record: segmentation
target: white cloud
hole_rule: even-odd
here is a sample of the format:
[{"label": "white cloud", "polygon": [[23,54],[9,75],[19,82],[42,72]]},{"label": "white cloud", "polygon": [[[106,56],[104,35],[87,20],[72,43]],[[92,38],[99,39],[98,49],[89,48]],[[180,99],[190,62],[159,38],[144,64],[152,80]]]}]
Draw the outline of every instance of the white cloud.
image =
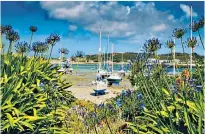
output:
[{"label": "white cloud", "polygon": [[153,30],[158,32],[163,31],[167,29],[167,26],[164,24],[159,24],[161,25],[156,25],[152,27]]},{"label": "white cloud", "polygon": [[[190,9],[191,11],[190,6],[184,4],[180,4],[180,7],[182,10],[186,15],[186,17],[190,17],[191,16],[191,12]],[[196,12],[195,13],[192,7],[192,15],[193,17],[197,17],[198,16]]]},{"label": "white cloud", "polygon": [[180,27],[180,24],[178,20],[174,21],[174,16],[170,12],[157,10],[153,2],[143,3],[145,2],[137,2],[132,6],[128,7],[117,2],[70,2],[72,1],[66,2],[55,2],[41,1],[41,7],[48,11],[50,17],[60,19],[66,20],[76,25],[82,26],[85,29],[94,33],[99,33],[100,26],[103,25],[103,34],[105,37],[107,32],[110,32],[110,36],[116,38],[122,38],[120,39],[127,38],[135,40],[138,40],[138,42],[145,42],[144,38],[148,39],[154,35],[159,37],[162,31],[164,35],[163,37],[172,35],[172,32],[175,27]]},{"label": "white cloud", "polygon": [[169,15],[168,18],[170,20],[174,20],[174,16],[173,15]]},{"label": "white cloud", "polygon": [[72,31],[76,31],[77,30],[77,26],[75,25],[70,25],[68,29]]},{"label": "white cloud", "polygon": [[131,7],[127,6],[127,15],[131,14],[130,13],[130,8]]}]

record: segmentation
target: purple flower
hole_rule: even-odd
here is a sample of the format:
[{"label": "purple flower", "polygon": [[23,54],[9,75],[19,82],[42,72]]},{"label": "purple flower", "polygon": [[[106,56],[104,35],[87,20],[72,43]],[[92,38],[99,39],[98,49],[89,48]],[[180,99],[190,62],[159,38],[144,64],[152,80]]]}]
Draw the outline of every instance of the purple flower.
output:
[{"label": "purple flower", "polygon": [[195,79],[192,79],[188,80],[189,83],[192,84],[198,80]]},{"label": "purple flower", "polygon": [[140,92],[137,96],[138,100],[141,100],[142,98],[142,94]]},{"label": "purple flower", "polygon": [[125,92],[127,92],[127,95],[131,95],[131,93],[132,93],[130,89],[129,89]]},{"label": "purple flower", "polygon": [[175,94],[179,93],[178,92],[178,90],[173,86],[175,85],[171,85],[170,88],[171,91]]},{"label": "purple flower", "polygon": [[173,92],[175,94],[179,93],[177,92],[179,91],[175,89]]},{"label": "purple flower", "polygon": [[170,85],[170,90],[173,90],[171,91],[175,90],[175,89],[174,85]]},{"label": "purple flower", "polygon": [[39,86],[42,87],[44,86],[44,83],[41,82]]},{"label": "purple flower", "polygon": [[121,105],[121,99],[117,99],[116,104],[117,107],[121,107],[122,103]]},{"label": "purple flower", "polygon": [[202,89],[203,88],[202,85],[197,85],[195,88],[196,93],[197,92],[200,92]]},{"label": "purple flower", "polygon": [[104,103],[102,103],[97,106],[100,108],[104,107]]},{"label": "purple flower", "polygon": [[97,115],[93,112],[92,111],[91,115],[94,119],[96,116]]},{"label": "purple flower", "polygon": [[144,109],[146,108],[144,104],[141,104],[140,108],[141,106],[141,109],[145,110]]},{"label": "purple flower", "polygon": [[127,91],[126,93],[126,90],[122,90],[122,95],[126,95]]}]

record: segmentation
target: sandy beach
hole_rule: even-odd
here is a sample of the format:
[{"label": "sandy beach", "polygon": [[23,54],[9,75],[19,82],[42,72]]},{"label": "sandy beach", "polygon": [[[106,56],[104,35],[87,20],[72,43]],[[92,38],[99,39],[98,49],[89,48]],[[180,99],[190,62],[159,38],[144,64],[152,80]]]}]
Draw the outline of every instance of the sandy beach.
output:
[{"label": "sandy beach", "polygon": [[85,100],[90,101],[94,103],[99,104],[106,101],[107,100],[115,97],[121,93],[123,89],[132,89],[132,87],[129,81],[125,76],[122,81],[121,81],[119,86],[112,86],[108,87],[108,88],[105,95],[95,96],[94,93],[93,89],[97,87],[94,85],[92,85],[92,81],[94,81],[96,76],[96,73],[86,72],[74,72],[71,74],[65,74],[64,77],[65,79],[73,84],[70,88],[66,89],[67,91],[71,91],[73,95],[77,98],[81,100]]}]

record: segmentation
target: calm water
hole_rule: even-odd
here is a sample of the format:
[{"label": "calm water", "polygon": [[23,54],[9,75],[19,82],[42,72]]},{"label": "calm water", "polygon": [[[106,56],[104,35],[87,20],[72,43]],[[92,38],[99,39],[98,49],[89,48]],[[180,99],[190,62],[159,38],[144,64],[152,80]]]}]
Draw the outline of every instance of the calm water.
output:
[{"label": "calm water", "polygon": [[[98,64],[72,64],[72,66],[74,70],[78,70],[84,72],[96,72],[98,68]],[[115,71],[117,71],[121,69],[121,65],[117,64],[114,64],[113,69]],[[125,71],[128,70],[128,65],[123,65],[123,68]],[[111,66],[110,69],[111,71]]]},{"label": "calm water", "polygon": [[[73,69],[74,71],[87,72],[96,72],[98,68],[98,64],[72,64]],[[114,71],[119,71],[121,69],[121,65],[119,64],[114,64],[114,68],[113,66]],[[129,66],[130,65],[125,65],[127,64],[123,65],[123,69],[126,71],[128,70]],[[170,68],[166,68],[164,69],[168,72],[173,72],[173,68],[169,67]],[[180,72],[185,68],[176,68],[176,72]]]}]

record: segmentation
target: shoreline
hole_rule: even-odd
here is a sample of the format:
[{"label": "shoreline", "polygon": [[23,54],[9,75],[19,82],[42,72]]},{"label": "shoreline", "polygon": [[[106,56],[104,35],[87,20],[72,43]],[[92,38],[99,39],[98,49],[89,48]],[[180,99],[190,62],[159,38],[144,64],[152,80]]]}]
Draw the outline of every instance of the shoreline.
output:
[{"label": "shoreline", "polygon": [[[98,64],[98,62],[73,62],[72,60],[71,64]],[[52,59],[51,64],[60,64],[62,62],[59,60],[53,60]],[[121,62],[113,62],[113,64],[122,64]],[[129,64],[128,63],[128,62],[124,62],[123,64]]]},{"label": "shoreline", "polygon": [[[98,62],[73,62],[72,60],[71,64],[79,64],[84,65],[89,64],[93,65],[94,64],[98,64]],[[187,65],[187,64],[184,63],[180,63],[182,64],[177,64],[174,66],[178,67],[188,67],[190,66],[189,63],[188,66]],[[53,60],[52,59],[51,64],[61,64],[61,61],[59,60]],[[112,63],[118,65],[123,64],[121,62],[114,62]],[[165,63],[167,67],[168,66],[172,66],[174,64],[170,63]],[[127,62],[123,62],[124,65],[125,64],[130,64]],[[195,64],[191,66],[194,66],[192,67],[194,68],[197,66]]]}]

